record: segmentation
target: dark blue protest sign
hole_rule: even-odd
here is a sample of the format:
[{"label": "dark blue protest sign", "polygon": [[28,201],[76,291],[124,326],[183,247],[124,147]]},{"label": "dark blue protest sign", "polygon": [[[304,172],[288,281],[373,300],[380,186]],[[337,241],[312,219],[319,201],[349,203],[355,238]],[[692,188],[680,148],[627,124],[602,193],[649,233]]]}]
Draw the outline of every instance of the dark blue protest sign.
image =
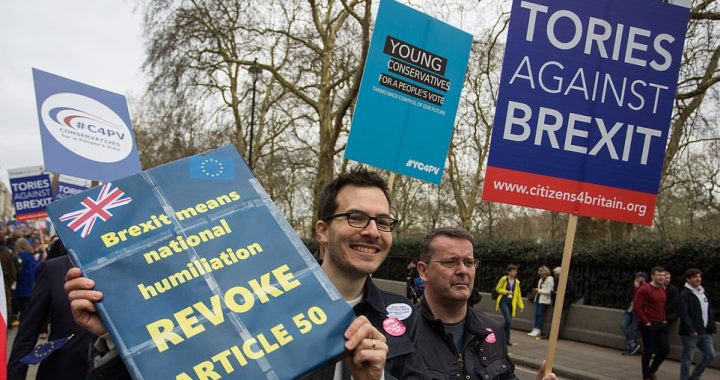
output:
[{"label": "dark blue protest sign", "polygon": [[133,134],[126,100],[124,96],[33,68],[33,75],[45,166],[47,170],[93,180],[108,181],[139,173],[141,169]]},{"label": "dark blue protest sign", "polygon": [[61,199],[77,194],[90,188],[91,186],[91,181],[75,177],[64,175],[61,174],[58,179],[57,189],[55,193],[55,200]]},{"label": "dark blue protest sign", "polygon": [[344,353],[344,331],[355,316],[261,187],[234,148],[228,146],[204,154],[166,164],[53,203],[49,208],[50,215],[73,260],[105,295],[98,309],[133,377],[137,379],[203,379],[208,378],[287,379],[294,378]]},{"label": "dark blue protest sign", "polygon": [[12,193],[12,201],[16,214],[15,218],[19,221],[24,221],[36,219],[41,219],[47,217],[46,207],[53,199],[50,179],[48,174],[43,171],[42,167],[37,166],[7,170],[8,174]]},{"label": "dark blue protest sign", "polygon": [[383,0],[380,4],[359,92],[345,154],[347,158],[438,184],[441,180],[467,66],[472,38],[469,34],[393,0]]},{"label": "dark blue protest sign", "polygon": [[634,223],[651,224],[662,167],[689,12],[688,8],[651,0],[633,1],[611,0],[514,0],[512,10],[484,188],[483,199]]}]

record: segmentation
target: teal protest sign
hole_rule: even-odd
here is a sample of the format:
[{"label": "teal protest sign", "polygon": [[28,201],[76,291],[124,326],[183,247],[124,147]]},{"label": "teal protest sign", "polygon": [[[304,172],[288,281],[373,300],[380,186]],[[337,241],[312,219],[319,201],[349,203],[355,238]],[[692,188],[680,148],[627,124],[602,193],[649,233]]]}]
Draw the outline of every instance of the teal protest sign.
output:
[{"label": "teal protest sign", "polygon": [[98,309],[116,344],[129,371],[135,379],[204,379],[209,378],[286,379],[295,378],[344,353],[344,332],[354,317],[351,310],[266,194],[233,147],[228,146],[210,152],[157,167],[52,203],[48,208],[50,216],[72,259],[105,295]]},{"label": "teal protest sign", "polygon": [[392,0],[383,0],[380,5],[365,67],[346,150],[344,157],[438,184],[441,180],[467,66],[472,39],[472,35]]}]

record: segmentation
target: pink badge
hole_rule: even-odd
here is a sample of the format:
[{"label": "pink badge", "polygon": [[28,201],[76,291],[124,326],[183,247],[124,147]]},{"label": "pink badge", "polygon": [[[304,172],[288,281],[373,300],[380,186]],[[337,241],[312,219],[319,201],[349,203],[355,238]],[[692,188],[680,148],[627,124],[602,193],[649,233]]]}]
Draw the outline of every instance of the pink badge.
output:
[{"label": "pink badge", "polygon": [[399,336],[403,335],[406,331],[406,327],[401,321],[396,318],[388,318],[383,321],[383,328],[389,335],[394,336]]},{"label": "pink badge", "polygon": [[496,337],[494,333],[491,328],[487,328],[485,329],[491,333],[485,338],[486,343],[491,343],[491,344],[496,342]]}]

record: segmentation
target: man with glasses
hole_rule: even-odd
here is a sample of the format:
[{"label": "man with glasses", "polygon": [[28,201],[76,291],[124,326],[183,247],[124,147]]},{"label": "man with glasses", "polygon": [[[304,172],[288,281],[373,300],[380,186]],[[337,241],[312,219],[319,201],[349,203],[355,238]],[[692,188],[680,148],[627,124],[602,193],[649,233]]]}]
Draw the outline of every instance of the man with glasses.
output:
[{"label": "man with glasses", "polygon": [[[432,378],[484,380],[493,379],[517,379],[514,373],[515,367],[508,355],[507,347],[503,330],[493,318],[469,307],[466,302],[471,295],[479,260],[473,257],[473,238],[468,232],[460,228],[445,227],[437,229],[426,235],[422,241],[420,257],[417,266],[419,274],[425,282],[425,294],[417,308],[416,317],[418,321],[418,348]],[[553,373],[544,376],[542,367],[537,375],[538,379],[548,380],[557,379]]]},{"label": "man with glasses", "polygon": [[[324,257],[321,267],[346,301],[351,305],[358,317],[345,332],[346,346],[350,354],[346,360],[323,367],[303,379],[339,380],[352,379],[427,379],[422,360],[415,348],[416,329],[412,317],[412,308],[407,298],[380,290],[374,285],[370,276],[386,258],[392,243],[392,231],[399,221],[390,215],[390,196],[387,184],[378,174],[362,169],[358,169],[341,175],[326,185],[320,194],[318,208],[319,219],[316,223],[316,236]],[[91,280],[81,277],[78,269],[74,268],[67,273],[65,286],[76,322],[98,336],[106,335],[106,330],[95,311],[94,303],[102,299],[102,293],[92,290],[93,284]],[[104,352],[102,356],[96,358],[96,377],[115,379],[129,377],[118,358],[108,361],[103,358],[113,356],[113,350],[109,350],[99,341],[95,346]]]},{"label": "man with glasses", "polygon": [[[392,245],[392,231],[399,221],[390,215],[390,194],[385,180],[375,173],[361,168],[341,175],[326,185],[320,194],[318,208],[318,220],[316,224],[316,237],[325,255],[322,268],[346,301],[351,305],[359,318],[367,318],[382,339],[375,338],[387,353],[384,378],[415,379],[428,378],[419,352],[415,350],[416,330],[412,306],[407,298],[378,289],[370,277],[385,259]],[[335,379],[349,379],[345,366],[335,365]],[[339,377],[341,369],[343,376]]]}]

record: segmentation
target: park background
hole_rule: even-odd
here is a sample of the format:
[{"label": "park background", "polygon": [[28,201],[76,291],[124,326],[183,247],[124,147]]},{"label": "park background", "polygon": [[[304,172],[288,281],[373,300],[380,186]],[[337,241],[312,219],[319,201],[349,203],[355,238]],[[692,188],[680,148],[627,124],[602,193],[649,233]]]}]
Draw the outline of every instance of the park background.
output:
[{"label": "park background", "polygon": [[[143,47],[142,92],[127,95],[142,165],[145,169],[231,143],[241,152],[272,199],[300,236],[312,240],[318,189],[331,178],[357,164],[342,159],[378,2],[369,0],[303,1],[210,0],[204,1],[122,1],[141,22],[141,36]],[[651,228],[580,216],[571,273],[586,304],[624,308],[623,296],[635,272],[664,264],[680,286],[683,270],[693,265],[706,271],[705,284],[714,297],[713,304],[720,307],[720,276],[715,268],[720,258],[720,67],[720,3],[716,0],[693,0],[654,221]],[[479,289],[488,291],[509,263],[520,264],[522,283],[532,285],[538,265],[554,266],[560,262],[567,215],[533,209],[480,201],[509,16],[510,1],[406,1],[402,2],[471,33],[474,39],[453,138],[440,187],[407,177],[398,177],[392,190],[393,211],[402,222],[396,231],[394,249],[376,276],[399,279],[409,258],[417,254],[418,237],[437,226],[460,225],[477,237],[476,252],[481,260]],[[0,219],[9,220],[13,214],[6,185],[0,182]],[[3,133],[4,144],[25,145],[9,134]],[[90,84],[105,88],[103,79],[95,78]],[[103,55],[124,54],[117,50]]]}]

